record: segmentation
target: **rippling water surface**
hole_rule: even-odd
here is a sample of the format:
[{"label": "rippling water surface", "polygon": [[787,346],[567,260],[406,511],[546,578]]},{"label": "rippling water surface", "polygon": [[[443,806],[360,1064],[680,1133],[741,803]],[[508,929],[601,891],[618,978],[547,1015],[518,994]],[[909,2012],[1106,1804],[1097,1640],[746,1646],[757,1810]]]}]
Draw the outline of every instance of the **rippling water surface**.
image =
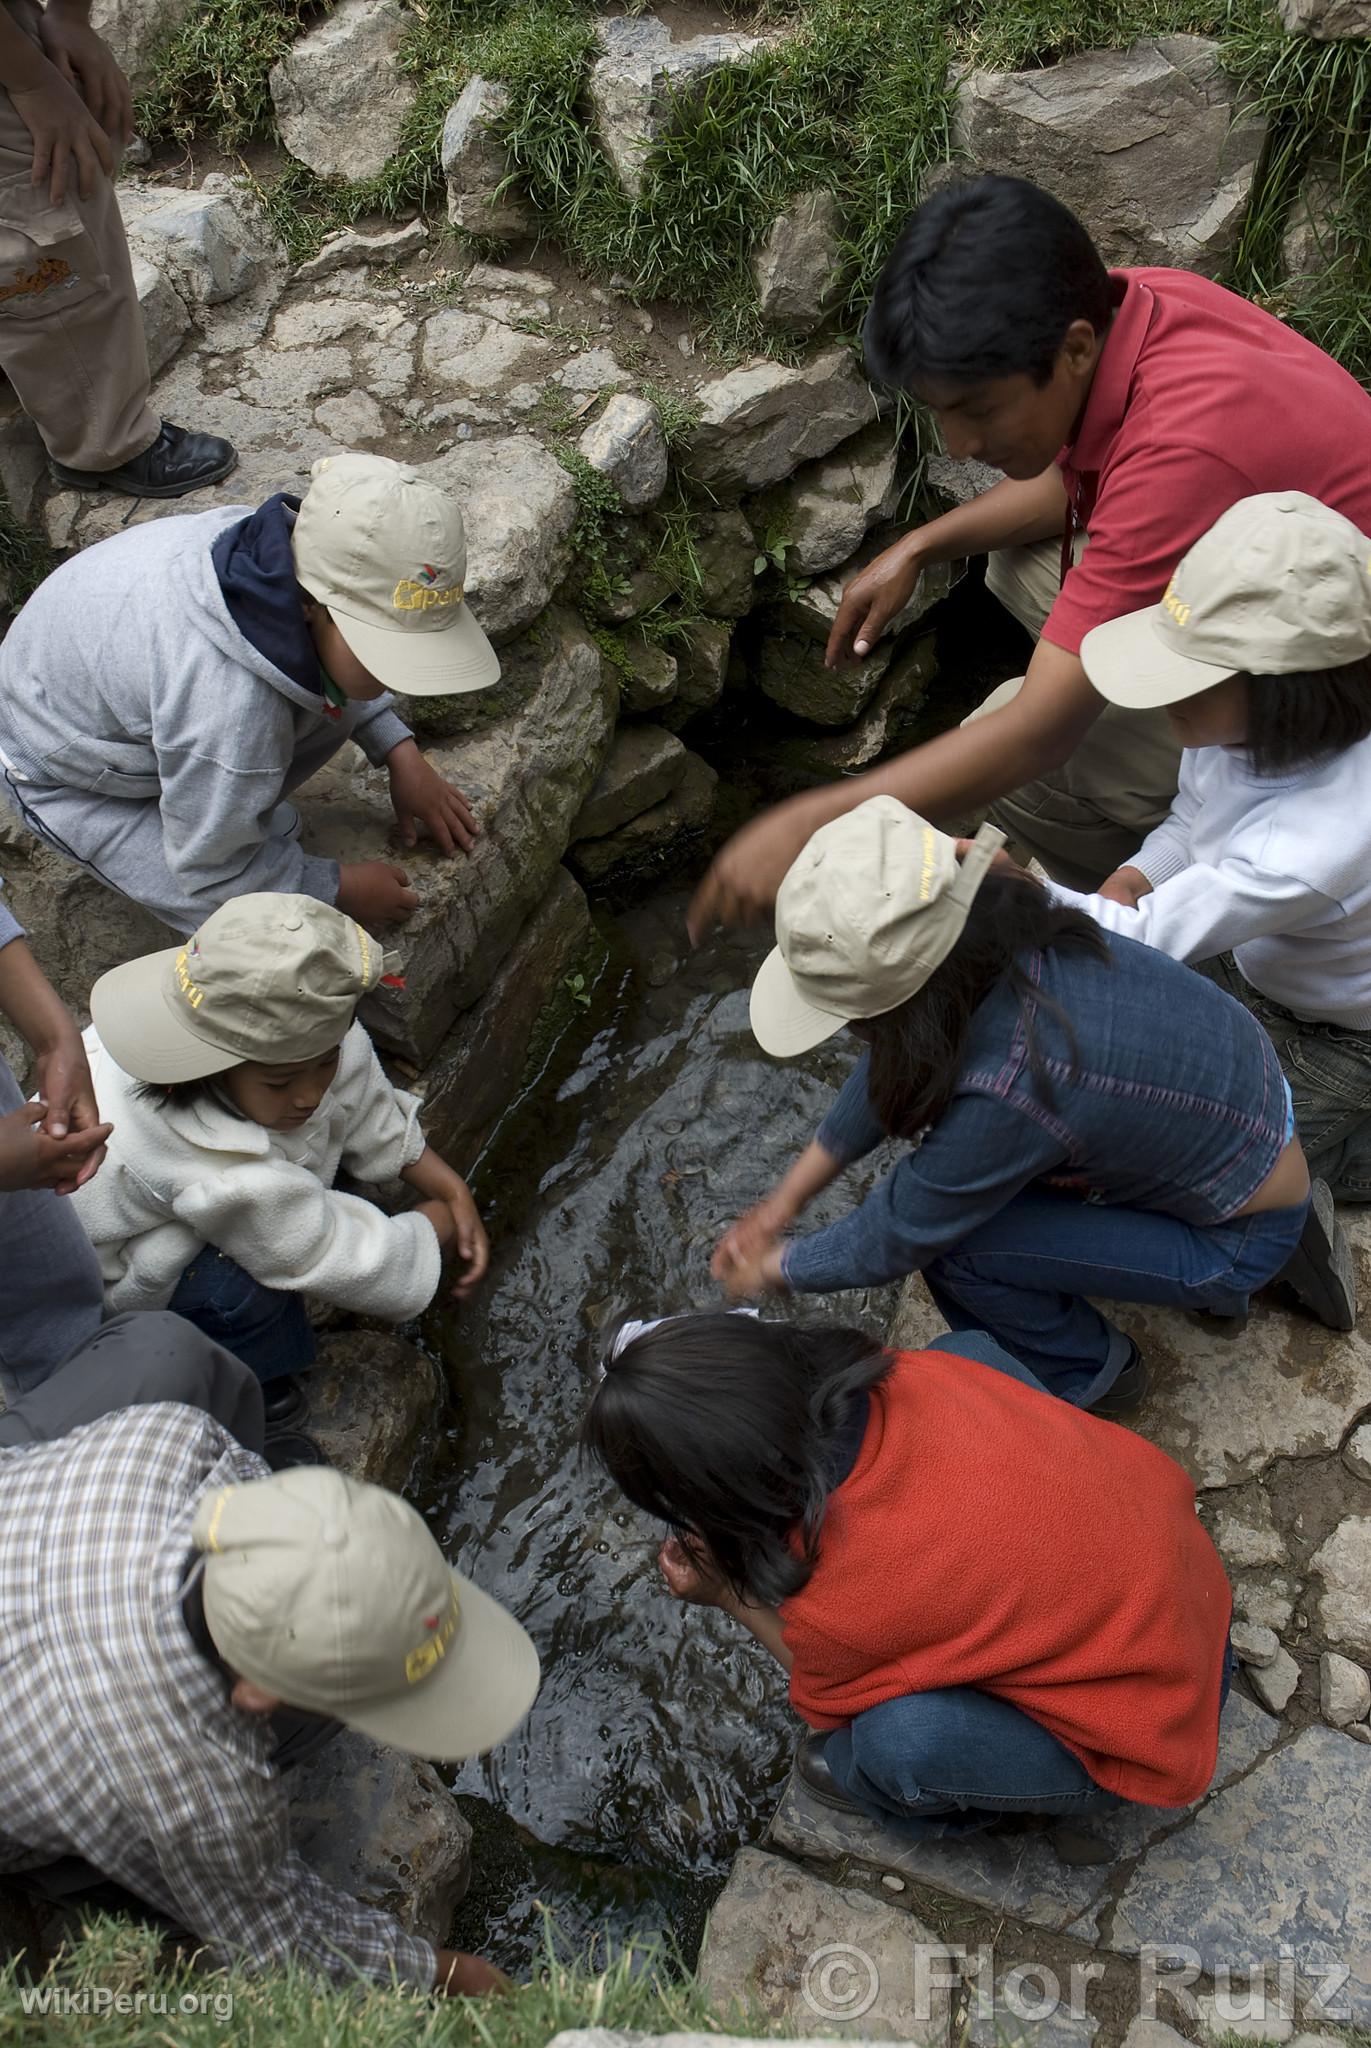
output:
[{"label": "rippling water surface", "polygon": [[[544,1903],[570,1938],[671,1933],[688,1952],[736,1847],[760,1833],[785,1777],[795,1732],[779,1667],[716,1611],[680,1607],[664,1593],[654,1562],[662,1530],[631,1509],[577,1453],[577,1432],[594,1387],[599,1334],[622,1317],[720,1305],[707,1265],[721,1228],[765,1191],[812,1134],[855,1052],[844,1037],[795,1063],[766,1060],[747,1030],[747,987],[766,942],[730,934],[691,954],[683,939],[684,895],[633,909],[608,929],[609,959],[589,1010],[531,1097],[505,1122],[476,1180],[495,1246],[492,1276],[475,1308],[445,1324],[441,1341],[459,1396],[459,1417],[425,1502],[449,1555],[525,1621],[543,1656],[543,1689],[525,1726],[493,1756],[464,1766],[454,1783],[477,1830],[474,1878],[458,1934],[517,1970],[526,1965]],[[890,1290],[806,1302],[880,1331],[893,1307]],[[832,1220],[871,1181],[871,1172],[853,1174],[815,1205],[814,1221]]]}]

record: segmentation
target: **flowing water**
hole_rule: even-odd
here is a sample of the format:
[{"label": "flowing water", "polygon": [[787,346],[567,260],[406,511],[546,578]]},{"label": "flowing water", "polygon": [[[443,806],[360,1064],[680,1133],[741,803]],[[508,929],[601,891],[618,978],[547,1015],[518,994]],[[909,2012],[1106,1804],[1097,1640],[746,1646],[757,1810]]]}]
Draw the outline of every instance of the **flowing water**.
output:
[{"label": "flowing water", "polygon": [[[677,1606],[663,1590],[654,1559],[663,1532],[626,1504],[600,1472],[579,1462],[577,1432],[595,1385],[600,1336],[623,1317],[721,1305],[707,1265],[721,1228],[764,1193],[814,1131],[855,1053],[844,1037],[795,1063],[763,1057],[747,1029],[747,987],[766,942],[730,934],[691,954],[683,937],[684,896],[671,895],[605,921],[609,959],[578,1031],[496,1137],[476,1179],[494,1245],[493,1272],[476,1307],[445,1324],[441,1341],[457,1393],[458,1419],[425,1502],[447,1553],[526,1622],[543,1656],[543,1687],[529,1719],[508,1744],[459,1771],[454,1785],[477,1831],[472,1888],[457,1935],[519,1971],[539,1935],[539,1902],[551,1908],[570,1942],[665,1932],[688,1953],[737,1846],[757,1836],[778,1796],[796,1731],[779,1667],[717,1611]],[[829,1310],[877,1331],[890,1319],[892,1289],[769,1309],[780,1315]],[[814,1221],[834,1219],[873,1178],[879,1158],[816,1203]]]}]

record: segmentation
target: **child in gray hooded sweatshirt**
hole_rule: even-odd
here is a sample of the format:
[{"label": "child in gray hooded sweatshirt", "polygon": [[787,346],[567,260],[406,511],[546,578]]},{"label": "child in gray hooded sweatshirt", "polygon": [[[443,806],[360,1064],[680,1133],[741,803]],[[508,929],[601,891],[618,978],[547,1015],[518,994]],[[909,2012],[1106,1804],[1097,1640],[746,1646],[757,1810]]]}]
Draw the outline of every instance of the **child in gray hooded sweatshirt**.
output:
[{"label": "child in gray hooded sweatshirt", "polygon": [[30,597],[0,649],[0,770],[6,795],[33,831],[184,934],[231,896],[269,890],[314,896],[369,926],[407,917],[419,903],[403,869],[384,860],[340,864],[304,853],[289,795],[351,738],[387,773],[405,843],[423,829],[444,853],[471,848],[476,828],[465,798],[427,763],[388,695],[450,694],[484,688],[500,675],[497,659],[465,603],[466,539],[457,503],[417,471],[380,456],[350,453],[318,462],[303,502],[279,493],[256,511],[241,507],[163,518],[101,542],[62,566]]}]

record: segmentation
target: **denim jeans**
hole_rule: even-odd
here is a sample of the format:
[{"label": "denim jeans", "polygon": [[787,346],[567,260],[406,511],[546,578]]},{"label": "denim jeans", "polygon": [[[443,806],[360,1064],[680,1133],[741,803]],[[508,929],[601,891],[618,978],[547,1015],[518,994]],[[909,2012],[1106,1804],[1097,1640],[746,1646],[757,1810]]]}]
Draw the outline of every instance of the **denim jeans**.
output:
[{"label": "denim jeans", "polygon": [[1092,1305],[1087,1296],[1240,1314],[1250,1295],[1278,1275],[1298,1244],[1308,1203],[1203,1228],[1158,1212],[1091,1203],[1071,1193],[1033,1185],[949,1252],[924,1268],[924,1278],[951,1331],[988,1331],[1051,1392],[1079,1406],[1090,1406],[1106,1393],[1130,1359],[1129,1340]]},{"label": "denim jeans", "polygon": [[185,1269],[168,1306],[246,1364],[262,1383],[308,1368],[316,1356],[313,1332],[301,1298],[296,1294],[265,1288],[217,1248],[206,1245]]},{"label": "denim jeans", "polygon": [[1247,983],[1231,953],[1197,964],[1200,971],[1240,1001],[1261,1023],[1275,1047],[1292,1092],[1298,1133],[1312,1174],[1327,1181],[1336,1202],[1371,1203],[1371,1032],[1305,1020]]},{"label": "denim jeans", "polygon": [[[1045,1728],[1010,1703],[973,1687],[952,1687],[897,1697],[865,1711],[827,1737],[822,1754],[838,1788],[879,1820],[897,1819],[903,1832],[935,1837],[977,1831],[1005,1813],[1024,1812],[1069,1815],[1111,1811],[1125,1802],[1094,1782],[1076,1757]],[[985,1333],[969,1331],[938,1339],[928,1348],[973,1358],[1030,1386],[1040,1386],[1034,1374]],[[1236,1662],[1231,1647],[1226,1650],[1220,1708],[1226,1700]]]}]

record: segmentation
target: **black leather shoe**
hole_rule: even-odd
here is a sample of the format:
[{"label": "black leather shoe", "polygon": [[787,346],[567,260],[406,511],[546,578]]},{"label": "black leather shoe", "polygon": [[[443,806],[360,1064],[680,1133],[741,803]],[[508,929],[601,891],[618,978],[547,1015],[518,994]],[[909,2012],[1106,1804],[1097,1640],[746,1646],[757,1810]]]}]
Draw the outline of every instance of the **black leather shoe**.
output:
[{"label": "black leather shoe", "polygon": [[146,451],[116,469],[105,472],[75,470],[50,459],[49,468],[55,480],[66,487],[89,491],[109,490],[144,498],[173,499],[226,479],[237,466],[238,454],[232,443],[220,437],[186,430],[164,420],[157,438]]},{"label": "black leather shoe", "polygon": [[268,1432],[262,1455],[273,1472],[311,1466],[326,1466],[330,1462],[316,1440],[303,1431],[288,1429]]},{"label": "black leather shoe", "polygon": [[1132,1340],[1129,1361],[1106,1392],[1090,1406],[1090,1413],[1106,1419],[1118,1420],[1134,1414],[1142,1403],[1148,1391],[1149,1377],[1147,1369],[1136,1344]]},{"label": "black leather shoe", "polygon": [[796,1748],[793,1767],[796,1778],[807,1796],[838,1811],[867,1818],[864,1810],[844,1794],[833,1779],[824,1757],[826,1736],[811,1731],[802,1738]]},{"label": "black leather shoe", "polygon": [[1311,1191],[1311,1204],[1298,1247],[1277,1279],[1289,1285],[1306,1308],[1328,1327],[1343,1332],[1355,1329],[1357,1311],[1355,1274],[1350,1248],[1336,1221],[1331,1190],[1323,1180],[1314,1180]]},{"label": "black leather shoe", "polygon": [[309,1410],[308,1396],[299,1378],[293,1375],[284,1375],[263,1383],[264,1410],[267,1433],[271,1435],[298,1425],[306,1418]]}]

